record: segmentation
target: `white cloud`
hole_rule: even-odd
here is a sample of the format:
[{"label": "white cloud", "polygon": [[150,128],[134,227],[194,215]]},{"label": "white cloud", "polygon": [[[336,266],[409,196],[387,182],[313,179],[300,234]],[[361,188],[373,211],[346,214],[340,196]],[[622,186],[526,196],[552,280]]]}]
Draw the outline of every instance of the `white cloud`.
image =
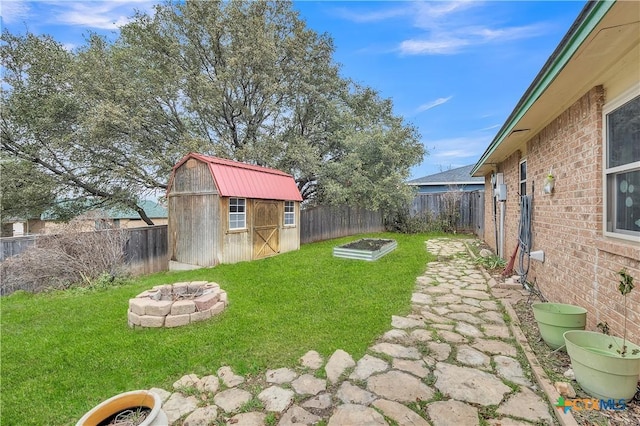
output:
[{"label": "white cloud", "polygon": [[136,4],[134,7],[140,10],[152,10],[153,2],[147,0],[141,1],[134,1],[113,0],[109,1],[77,2],[55,2],[56,8],[58,12],[56,18],[60,23],[77,26],[99,29],[116,29],[125,24],[128,23],[133,14],[132,3]]},{"label": "white cloud", "polygon": [[417,2],[413,25],[422,30],[422,34],[409,38],[399,43],[398,50],[403,55],[431,55],[456,54],[468,47],[492,43],[503,43],[514,40],[535,37],[545,33],[545,25],[538,24],[523,26],[503,26],[491,23],[491,18],[486,16],[482,7],[485,3],[474,1],[457,1],[455,2]]},{"label": "white cloud", "polygon": [[62,25],[83,27],[100,30],[115,30],[129,22],[136,10],[147,12],[153,12],[153,5],[159,2],[152,0],[111,0],[77,1],[42,0],[37,1],[3,0],[0,14],[4,25],[24,22],[31,26]]},{"label": "white cloud", "polygon": [[418,112],[423,112],[435,107],[443,104],[447,102],[452,99],[453,95],[445,98],[438,98],[432,101],[422,105],[418,107]]},{"label": "white cloud", "polygon": [[3,23],[8,24],[17,23],[28,20],[30,12],[30,8],[28,4],[24,1],[12,0],[3,0],[0,9],[0,15],[2,18]]},{"label": "white cloud", "polygon": [[498,128],[499,128],[503,125],[499,124],[496,124],[491,126],[479,129],[479,131],[487,131],[492,130]]},{"label": "white cloud", "polygon": [[467,137],[449,138],[432,141],[428,141],[428,146],[432,147],[430,150],[431,158],[443,160],[448,162],[458,160],[459,163],[468,164],[473,160],[475,161],[484,151],[491,140],[491,136],[479,136],[477,137]]},{"label": "white cloud", "polygon": [[471,44],[467,41],[462,39],[448,38],[450,39],[433,39],[419,40],[411,39],[402,41],[399,46],[399,50],[401,54],[411,55],[432,54],[456,54],[461,48]]},{"label": "white cloud", "polygon": [[400,17],[410,16],[415,8],[409,7],[402,8],[396,7],[397,8],[386,9],[367,12],[357,12],[344,8],[339,8],[335,9],[335,12],[339,17],[353,22],[360,23],[379,22]]}]

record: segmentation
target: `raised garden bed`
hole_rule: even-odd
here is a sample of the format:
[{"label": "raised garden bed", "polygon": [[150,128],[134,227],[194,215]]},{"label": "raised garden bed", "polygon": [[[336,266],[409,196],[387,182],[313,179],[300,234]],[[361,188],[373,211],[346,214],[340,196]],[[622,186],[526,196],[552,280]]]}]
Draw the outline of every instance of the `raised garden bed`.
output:
[{"label": "raised garden bed", "polygon": [[357,259],[369,261],[374,261],[394,250],[397,246],[397,241],[390,239],[373,239],[365,238],[333,248],[333,256],[338,257],[352,259]]}]

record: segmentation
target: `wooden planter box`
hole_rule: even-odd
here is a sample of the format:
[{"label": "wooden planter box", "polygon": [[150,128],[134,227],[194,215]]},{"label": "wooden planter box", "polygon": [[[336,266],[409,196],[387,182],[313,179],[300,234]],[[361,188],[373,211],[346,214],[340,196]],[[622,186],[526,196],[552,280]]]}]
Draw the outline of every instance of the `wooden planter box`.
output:
[{"label": "wooden planter box", "polygon": [[337,257],[370,261],[374,261],[392,251],[397,247],[397,243],[395,240],[387,239],[362,239],[344,245],[333,248],[333,256]]}]

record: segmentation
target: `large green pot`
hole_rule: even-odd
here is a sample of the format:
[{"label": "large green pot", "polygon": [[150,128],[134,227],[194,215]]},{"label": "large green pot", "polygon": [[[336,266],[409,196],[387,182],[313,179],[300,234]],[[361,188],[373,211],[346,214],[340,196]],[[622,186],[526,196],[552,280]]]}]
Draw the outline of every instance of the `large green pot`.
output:
[{"label": "large green pot", "polygon": [[[627,353],[623,358],[616,352],[623,346],[623,339],[596,332],[577,330],[565,332],[564,337],[567,349],[575,375],[576,380],[585,392],[596,398],[608,400],[617,400],[623,399],[629,402],[635,394],[640,372],[640,347],[627,341]],[[638,350],[637,354],[633,354],[634,350]]]},{"label": "large green pot", "polygon": [[584,330],[586,323],[586,317],[587,313],[586,309],[578,306],[567,304],[544,302],[546,303],[536,303],[532,305],[534,316],[538,324],[541,336],[547,345],[554,349],[557,349],[565,345],[563,335],[566,331],[573,330]]}]

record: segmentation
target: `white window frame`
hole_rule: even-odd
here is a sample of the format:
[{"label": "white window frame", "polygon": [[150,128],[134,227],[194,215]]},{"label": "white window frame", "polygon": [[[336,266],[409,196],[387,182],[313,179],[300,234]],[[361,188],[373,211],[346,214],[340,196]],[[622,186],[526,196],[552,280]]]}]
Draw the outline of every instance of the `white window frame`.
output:
[{"label": "white window frame", "polygon": [[[527,163],[527,159],[525,158],[519,161],[518,170],[519,185],[518,190],[520,196],[523,196],[527,194],[527,188],[526,188],[528,172]],[[522,178],[522,167],[524,163],[525,171],[525,176],[523,180]],[[524,188],[524,194],[522,190],[522,189]]]},{"label": "white window frame", "polygon": [[[242,230],[246,229],[246,199],[244,198],[233,197],[229,199],[228,215],[229,221],[229,230]],[[242,211],[237,211],[239,207],[242,207]],[[232,212],[233,207],[237,210]],[[238,202],[242,201],[242,203]]]},{"label": "white window frame", "polygon": [[[296,225],[295,216],[295,202],[293,201],[284,201],[284,215],[283,222],[284,226],[290,227],[294,227]],[[287,211],[288,206],[290,206],[292,210],[291,211]]]},{"label": "white window frame", "polygon": [[609,195],[610,189],[608,176],[614,176],[619,173],[640,170],[640,161],[636,161],[619,166],[608,168],[608,137],[607,116],[622,106],[640,95],[640,82],[636,84],[620,95],[604,105],[602,113],[602,130],[603,152],[602,165],[603,175],[602,179],[603,193],[603,220],[602,227],[604,236],[632,241],[640,244],[640,232],[624,230],[617,230],[615,227],[615,220],[609,220],[609,216],[615,216],[616,197],[616,191],[613,191],[611,202],[613,211],[609,207]]}]

